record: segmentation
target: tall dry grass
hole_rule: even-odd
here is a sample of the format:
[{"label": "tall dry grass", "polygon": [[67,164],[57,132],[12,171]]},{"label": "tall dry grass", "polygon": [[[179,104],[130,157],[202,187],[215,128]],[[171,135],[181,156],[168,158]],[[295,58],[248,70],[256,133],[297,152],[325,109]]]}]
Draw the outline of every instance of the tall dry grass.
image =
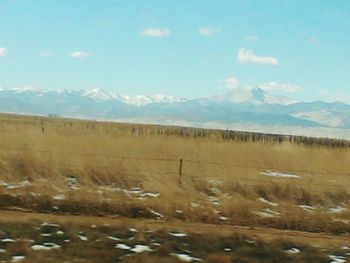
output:
[{"label": "tall dry grass", "polygon": [[[138,217],[155,217],[154,211],[163,215],[165,219],[229,224],[256,225],[312,231],[324,231],[341,232],[348,231],[349,212],[329,214],[328,208],[339,206],[349,209],[350,172],[350,152],[348,148],[326,148],[318,145],[304,146],[288,142],[278,143],[248,142],[224,140],[213,132],[212,136],[196,137],[180,136],[175,132],[149,133],[144,131],[144,126],[106,123],[25,117],[3,115],[0,119],[0,181],[20,187],[8,189],[5,185],[0,191],[0,206],[4,208],[17,207],[39,211],[47,211],[59,213],[105,214]],[[129,197],[115,188],[129,190],[136,187],[151,192],[160,193],[159,197],[142,200]],[[267,169],[300,175],[301,179],[274,178],[261,175]],[[266,218],[257,215],[258,212],[268,208],[276,213],[274,217]],[[178,173],[180,157],[184,159],[183,173],[180,186]],[[298,205],[308,205],[318,209],[314,211],[304,211]],[[273,207],[257,199],[262,198],[279,204]],[[73,190],[68,181],[72,177],[76,182]],[[65,200],[55,200],[56,195],[64,195]]]}]

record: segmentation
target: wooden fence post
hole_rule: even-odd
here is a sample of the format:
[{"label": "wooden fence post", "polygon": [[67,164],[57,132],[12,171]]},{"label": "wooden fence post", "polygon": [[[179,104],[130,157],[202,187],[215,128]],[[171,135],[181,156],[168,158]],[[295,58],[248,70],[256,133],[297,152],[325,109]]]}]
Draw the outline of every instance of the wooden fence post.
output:
[{"label": "wooden fence post", "polygon": [[182,181],[183,167],[183,160],[184,159],[180,158],[179,163],[179,177],[178,182],[180,186],[182,182],[181,179]]}]

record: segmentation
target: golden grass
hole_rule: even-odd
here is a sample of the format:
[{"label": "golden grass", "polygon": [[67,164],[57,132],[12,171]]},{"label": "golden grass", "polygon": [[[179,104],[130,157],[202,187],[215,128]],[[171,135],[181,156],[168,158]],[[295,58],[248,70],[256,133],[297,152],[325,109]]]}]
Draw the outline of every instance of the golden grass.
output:
[{"label": "golden grass", "polygon": [[[229,141],[223,140],[213,132],[212,136],[193,138],[189,136],[150,133],[143,130],[145,126],[52,119],[45,119],[37,117],[20,117],[4,115],[0,117],[0,181],[17,186],[27,180],[29,184],[16,188],[2,187],[0,191],[0,206],[7,209],[17,207],[38,211],[57,213],[75,213],[93,215],[117,215],[131,217],[157,218],[153,211],[163,215],[163,220],[183,220],[187,222],[199,222],[255,226],[261,225],[285,229],[295,229],[309,231],[347,232],[350,228],[347,223],[350,213],[345,210],[341,213],[329,213],[327,209],[340,206],[349,210],[350,184],[350,152],[348,148],[328,148],[317,146],[303,146],[287,142],[275,143]],[[159,197],[140,200],[115,189],[129,190],[136,187],[144,191],[159,193]],[[301,179],[275,178],[259,174],[267,169],[300,175]],[[268,208],[275,213],[274,217],[265,218],[257,213]],[[180,186],[178,173],[180,157],[184,159],[183,173]],[[274,207],[258,200],[260,197],[279,204]],[[305,205],[316,207],[316,211],[305,211],[298,206]],[[74,188],[68,183],[70,179],[75,180]],[[55,196],[65,196],[63,201]]]}]

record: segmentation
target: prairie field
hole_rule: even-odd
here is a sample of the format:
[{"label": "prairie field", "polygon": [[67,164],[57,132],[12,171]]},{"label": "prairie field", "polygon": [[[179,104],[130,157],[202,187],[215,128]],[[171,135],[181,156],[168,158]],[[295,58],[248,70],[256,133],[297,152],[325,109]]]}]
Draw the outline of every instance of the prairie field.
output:
[{"label": "prairie field", "polygon": [[[44,262],[49,257],[52,262],[116,262],[173,262],[190,261],[221,262],[328,262],[334,260],[345,260],[350,246],[350,150],[348,141],[241,133],[173,127],[142,125],[11,115],[0,115],[0,234],[0,238],[14,240],[0,243],[0,259],[6,261],[19,259],[25,262]],[[115,233],[111,238],[106,232]],[[49,235],[40,235],[47,230]],[[33,248],[33,242],[39,246]]]}]

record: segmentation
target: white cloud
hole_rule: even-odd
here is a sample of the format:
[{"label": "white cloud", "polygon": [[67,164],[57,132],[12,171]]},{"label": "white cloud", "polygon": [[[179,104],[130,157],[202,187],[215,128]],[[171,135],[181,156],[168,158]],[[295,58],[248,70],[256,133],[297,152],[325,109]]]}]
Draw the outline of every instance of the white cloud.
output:
[{"label": "white cloud", "polygon": [[279,63],[277,59],[273,57],[267,56],[259,56],[253,53],[253,52],[242,48],[242,49],[239,50],[238,55],[238,60],[240,63],[249,64],[271,65],[278,65]]},{"label": "white cloud", "polygon": [[233,77],[230,77],[221,81],[224,86],[224,87],[229,88],[237,88],[239,85],[239,80],[237,78]]},{"label": "white cloud", "polygon": [[51,52],[47,51],[40,51],[38,55],[41,57],[46,58],[51,58],[53,56]]},{"label": "white cloud", "polygon": [[6,48],[2,47],[0,47],[0,57],[5,56],[7,55],[8,51]]},{"label": "white cloud", "polygon": [[69,53],[69,55],[70,57],[78,59],[83,58],[89,57],[89,54],[85,52],[81,51],[76,51]]},{"label": "white cloud", "polygon": [[267,83],[259,85],[260,88],[267,91],[278,92],[295,93],[303,91],[303,88],[300,87],[295,85],[289,84],[283,84],[274,82],[271,82]]},{"label": "white cloud", "polygon": [[198,28],[198,33],[203,36],[209,37],[217,33],[220,33],[221,32],[221,28],[217,27],[202,27]]},{"label": "white cloud", "polygon": [[146,37],[153,37],[157,38],[162,37],[166,37],[170,36],[171,32],[170,29],[164,28],[165,29],[157,28],[147,28],[140,32],[140,35]]},{"label": "white cloud", "polygon": [[246,40],[252,42],[258,42],[259,41],[259,37],[258,37],[254,35],[248,35],[250,36],[246,36],[245,39]]}]

